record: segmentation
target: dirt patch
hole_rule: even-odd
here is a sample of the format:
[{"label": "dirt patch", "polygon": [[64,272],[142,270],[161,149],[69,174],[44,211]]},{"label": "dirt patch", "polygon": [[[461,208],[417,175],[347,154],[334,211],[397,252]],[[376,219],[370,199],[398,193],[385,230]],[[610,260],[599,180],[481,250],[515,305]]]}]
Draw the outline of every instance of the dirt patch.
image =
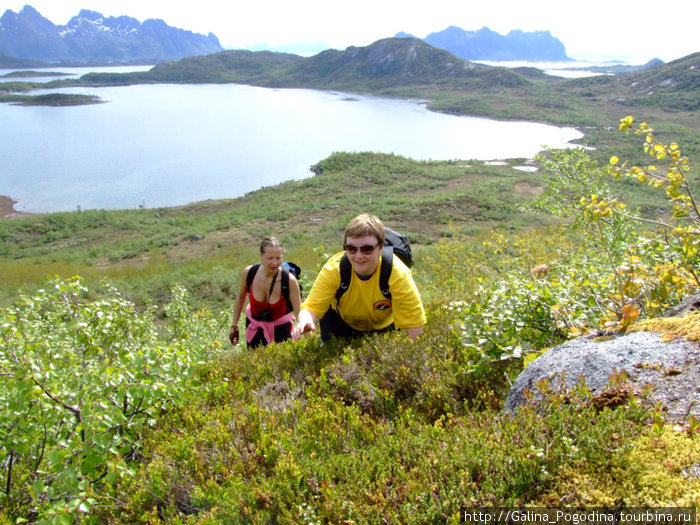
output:
[{"label": "dirt patch", "polygon": [[215,255],[224,247],[232,246],[251,245],[256,246],[261,240],[248,234],[246,230],[242,228],[231,228],[226,230],[212,231],[200,236],[188,236],[184,237],[175,245],[171,247],[168,252],[168,258],[171,260],[183,260],[190,259],[194,257],[201,257]]},{"label": "dirt patch", "polygon": [[513,191],[518,195],[525,197],[537,197],[545,190],[540,186],[535,185],[526,181],[522,181],[514,184],[513,187]]},{"label": "dirt patch", "polygon": [[473,181],[482,176],[474,173],[467,173],[463,175],[449,180],[444,188],[445,189],[451,192],[453,191],[470,187],[473,185]]}]

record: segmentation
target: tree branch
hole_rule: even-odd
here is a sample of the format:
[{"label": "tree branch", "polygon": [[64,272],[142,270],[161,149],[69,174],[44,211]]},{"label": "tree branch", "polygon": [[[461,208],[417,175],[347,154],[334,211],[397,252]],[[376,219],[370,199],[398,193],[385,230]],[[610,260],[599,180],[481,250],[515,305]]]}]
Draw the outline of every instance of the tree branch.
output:
[{"label": "tree branch", "polygon": [[82,422],[82,415],[80,409],[76,407],[67,404],[57,398],[49,392],[47,388],[35,378],[32,378],[35,384],[41,388],[42,390],[52,401],[73,413],[73,415],[77,418],[78,422]]}]

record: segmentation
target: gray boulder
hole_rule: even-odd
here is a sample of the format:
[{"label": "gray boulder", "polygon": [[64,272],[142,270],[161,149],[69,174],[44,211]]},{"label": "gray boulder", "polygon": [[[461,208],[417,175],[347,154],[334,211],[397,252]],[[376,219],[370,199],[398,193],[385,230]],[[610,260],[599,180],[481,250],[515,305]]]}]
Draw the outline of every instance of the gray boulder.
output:
[{"label": "gray boulder", "polygon": [[528,389],[537,399],[539,392],[536,385],[541,379],[549,379],[552,389],[561,383],[564,370],[564,382],[568,388],[575,386],[581,375],[594,395],[605,391],[615,370],[620,371],[625,370],[635,388],[641,390],[647,385],[652,384],[651,398],[663,404],[670,416],[684,417],[689,414],[700,415],[700,347],[699,343],[682,340],[662,342],[660,334],[652,332],[636,332],[598,342],[586,336],[565,343],[550,350],[536,359],[518,376],[511,389],[504,406],[504,411],[511,412],[527,401],[523,390]]}]

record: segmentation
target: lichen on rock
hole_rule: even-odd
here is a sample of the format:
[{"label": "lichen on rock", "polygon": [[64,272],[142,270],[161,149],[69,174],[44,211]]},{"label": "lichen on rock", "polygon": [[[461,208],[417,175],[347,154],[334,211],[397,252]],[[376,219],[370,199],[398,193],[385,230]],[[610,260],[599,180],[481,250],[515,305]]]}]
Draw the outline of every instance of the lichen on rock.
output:
[{"label": "lichen on rock", "polygon": [[666,342],[682,338],[689,341],[700,342],[700,312],[696,311],[682,317],[668,317],[658,318],[641,321],[630,329],[630,332],[643,331],[650,331],[662,334],[662,341]]}]

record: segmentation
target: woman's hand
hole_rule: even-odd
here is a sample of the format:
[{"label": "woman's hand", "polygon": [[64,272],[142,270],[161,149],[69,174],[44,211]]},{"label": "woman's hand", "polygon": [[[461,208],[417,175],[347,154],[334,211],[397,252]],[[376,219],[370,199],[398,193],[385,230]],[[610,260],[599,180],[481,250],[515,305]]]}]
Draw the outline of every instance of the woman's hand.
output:
[{"label": "woman's hand", "polygon": [[229,339],[232,345],[236,346],[239,342],[240,335],[238,326],[232,326],[229,333]]}]

